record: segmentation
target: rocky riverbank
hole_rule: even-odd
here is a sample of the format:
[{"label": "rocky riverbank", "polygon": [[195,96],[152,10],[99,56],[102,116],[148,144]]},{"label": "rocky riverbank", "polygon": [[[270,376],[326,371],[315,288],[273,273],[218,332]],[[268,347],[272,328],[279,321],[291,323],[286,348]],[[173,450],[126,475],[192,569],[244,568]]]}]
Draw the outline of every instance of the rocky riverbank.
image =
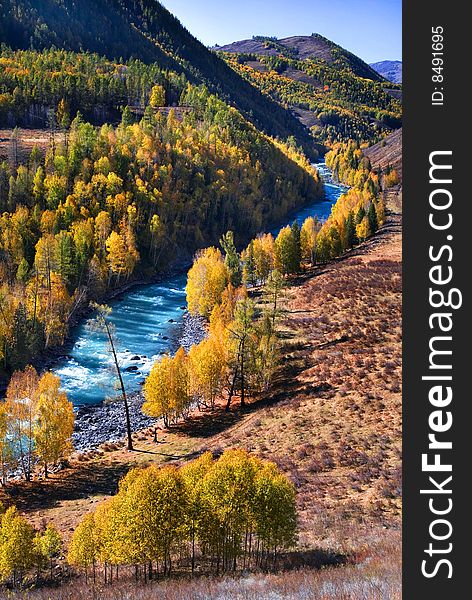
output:
[{"label": "rocky riverbank", "polygon": [[[73,437],[73,446],[76,451],[83,452],[94,449],[106,442],[117,442],[125,437],[126,431],[123,402],[118,397],[117,400],[94,405],[81,406],[77,409]],[[186,312],[181,323],[176,329],[173,339],[169,341],[170,350],[175,351],[180,345],[188,351],[191,346],[200,342],[206,335],[205,321],[199,317],[195,317]],[[133,432],[143,429],[158,423],[158,420],[150,418],[143,414],[141,409],[144,399],[141,391],[130,396],[129,405],[131,425]]]}]

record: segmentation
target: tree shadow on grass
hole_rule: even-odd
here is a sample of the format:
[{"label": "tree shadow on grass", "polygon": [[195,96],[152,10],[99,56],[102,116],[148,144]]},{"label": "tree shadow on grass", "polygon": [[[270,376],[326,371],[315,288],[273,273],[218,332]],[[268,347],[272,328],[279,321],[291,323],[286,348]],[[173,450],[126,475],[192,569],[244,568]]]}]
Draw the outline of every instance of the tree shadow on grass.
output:
[{"label": "tree shadow on grass", "polygon": [[309,568],[320,569],[326,567],[331,567],[345,565],[348,561],[348,556],[330,550],[318,549],[302,551],[294,551],[281,554],[279,558],[279,564],[282,570],[298,570],[302,568]]},{"label": "tree shadow on grass", "polygon": [[40,481],[11,483],[2,490],[2,495],[6,502],[15,504],[19,510],[34,510],[54,507],[63,501],[78,500],[94,495],[109,495],[117,493],[119,480],[127,473],[130,466],[126,463],[90,463],[82,465],[75,465],[73,469],[66,469],[59,473],[58,477]]}]

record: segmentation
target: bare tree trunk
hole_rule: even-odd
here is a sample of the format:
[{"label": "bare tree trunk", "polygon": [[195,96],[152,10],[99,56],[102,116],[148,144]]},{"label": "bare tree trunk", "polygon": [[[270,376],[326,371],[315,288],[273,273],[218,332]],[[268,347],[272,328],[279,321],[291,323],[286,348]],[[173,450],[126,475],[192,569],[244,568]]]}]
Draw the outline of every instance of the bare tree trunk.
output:
[{"label": "bare tree trunk", "polygon": [[245,385],[244,362],[245,342],[244,337],[241,343],[241,350],[240,354],[241,364],[241,407],[244,408],[245,406]]},{"label": "bare tree trunk", "polygon": [[130,418],[128,401],[124,384],[117,356],[112,334],[108,323],[105,318],[105,325],[107,334],[112,352],[113,357],[115,366],[119,380],[125,409],[126,427],[127,431],[128,449],[129,451],[133,451],[132,435]]},{"label": "bare tree trunk", "polygon": [[234,394],[235,386],[237,378],[239,371],[239,365],[237,365],[236,368],[233,379],[228,399],[225,409],[226,413],[227,412],[229,411],[231,402]]}]

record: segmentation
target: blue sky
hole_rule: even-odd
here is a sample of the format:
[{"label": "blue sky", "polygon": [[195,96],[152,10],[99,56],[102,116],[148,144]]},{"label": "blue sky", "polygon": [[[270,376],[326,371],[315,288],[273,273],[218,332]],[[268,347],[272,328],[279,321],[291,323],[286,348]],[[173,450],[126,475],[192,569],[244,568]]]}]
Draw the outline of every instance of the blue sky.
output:
[{"label": "blue sky", "polygon": [[295,35],[309,35],[314,32],[321,34],[349,50],[369,63],[384,60],[401,60],[401,0],[160,0],[197,38],[207,45],[222,45],[238,40],[250,38],[254,35],[276,36],[280,38]]}]

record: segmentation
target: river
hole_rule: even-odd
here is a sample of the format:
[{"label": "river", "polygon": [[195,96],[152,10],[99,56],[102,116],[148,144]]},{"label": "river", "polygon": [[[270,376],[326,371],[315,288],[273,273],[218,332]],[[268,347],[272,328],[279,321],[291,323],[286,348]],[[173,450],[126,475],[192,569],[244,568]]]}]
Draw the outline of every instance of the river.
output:
[{"label": "river", "polygon": [[[177,329],[181,326],[186,307],[186,274],[181,274],[156,283],[144,284],[124,293],[109,303],[112,310],[110,319],[114,324],[119,356],[127,392],[137,392],[155,361],[171,348]],[[99,404],[107,398],[117,396],[115,377],[112,368],[111,358],[104,335],[89,330],[85,320],[72,331],[70,353],[58,362],[53,370],[61,379],[62,386],[75,406]],[[325,197],[292,213],[282,225],[271,232],[275,234],[284,226],[296,219],[301,225],[308,216],[316,216],[321,220],[326,220],[333,205],[346,188],[332,181],[330,172],[323,162],[316,165],[325,182]]]}]

